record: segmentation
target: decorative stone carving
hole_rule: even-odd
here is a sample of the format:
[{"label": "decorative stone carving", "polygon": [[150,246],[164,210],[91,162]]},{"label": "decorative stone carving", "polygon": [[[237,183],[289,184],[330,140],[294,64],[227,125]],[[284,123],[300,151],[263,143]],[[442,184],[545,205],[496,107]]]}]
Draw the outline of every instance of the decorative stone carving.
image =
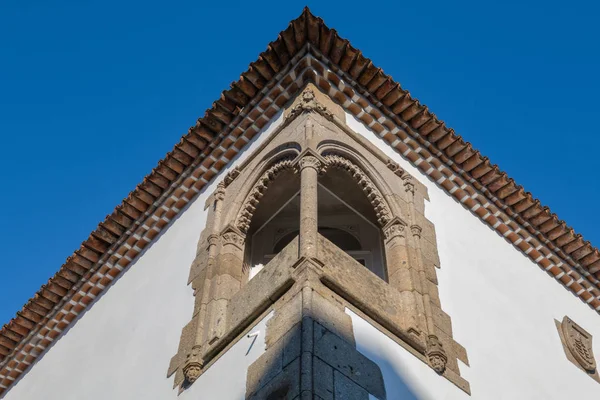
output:
[{"label": "decorative stone carving", "polygon": [[390,159],[388,159],[386,165],[392,172],[394,172],[397,176],[402,177],[405,171],[395,162]]},{"label": "decorative stone carving", "polygon": [[415,186],[411,176],[409,175],[407,175],[402,178],[404,182],[405,191],[414,194],[415,188]]},{"label": "decorative stone carving", "polygon": [[237,166],[232,169],[232,170],[228,172],[224,179],[224,183],[225,187],[229,186],[237,177],[240,173],[240,170],[238,166]]},{"label": "decorative stone carving", "polygon": [[260,200],[263,196],[269,184],[283,171],[287,169],[293,169],[293,165],[291,157],[287,157],[280,160],[265,171],[258,180],[245,201],[239,214],[236,225],[239,230],[244,233],[248,231],[254,213]]},{"label": "decorative stone carving", "polygon": [[388,242],[392,239],[396,237],[405,237],[405,227],[408,225],[403,221],[400,218],[396,217],[385,226],[383,230],[384,234],[385,241]]},{"label": "decorative stone carving", "polygon": [[225,247],[225,245],[233,245],[243,251],[245,238],[242,232],[240,232],[235,228],[231,226],[226,227],[221,235],[222,239],[222,243]]},{"label": "decorative stone carving", "polygon": [[581,367],[581,368],[590,373],[594,373],[596,370],[596,363],[592,347],[592,335],[585,330],[568,317],[566,315],[560,324],[563,340],[566,347],[573,357]]},{"label": "decorative stone carving", "polygon": [[430,365],[437,373],[441,374],[445,371],[447,362],[447,356],[442,344],[439,340],[436,335],[429,335],[428,339],[427,348],[427,354],[428,361]]},{"label": "decorative stone carving", "polygon": [[186,381],[190,384],[194,383],[201,374],[203,364],[200,352],[202,350],[196,345],[192,350],[187,356],[186,362],[183,371]]},{"label": "decorative stone carving", "polygon": [[214,234],[212,234],[208,236],[207,241],[210,247],[211,246],[215,246],[219,244],[220,240],[219,241],[219,236]]},{"label": "decorative stone carving", "polygon": [[223,201],[225,197],[225,186],[224,182],[220,182],[217,186],[217,188],[215,192],[215,199],[218,201]]},{"label": "decorative stone carving", "polygon": [[420,239],[421,237],[422,228],[420,226],[416,225],[413,225],[410,227],[413,237]]},{"label": "decorative stone carving", "polygon": [[333,120],[333,114],[324,106],[316,100],[315,95],[312,89],[306,88],[302,93],[301,101],[293,108],[287,118],[292,120],[303,113],[312,112],[316,112],[320,114],[330,121]]},{"label": "decorative stone carving", "polygon": [[322,172],[322,170],[324,166],[322,162],[316,157],[309,155],[305,155],[298,161],[297,166],[298,170],[300,171],[305,168],[312,168],[316,170],[318,172]]},{"label": "decorative stone carving", "polygon": [[328,167],[332,167],[342,169],[349,173],[352,178],[357,182],[369,200],[375,211],[378,222],[383,227],[391,218],[391,213],[382,195],[367,175],[357,166],[349,160],[337,154],[328,154],[324,156]]},{"label": "decorative stone carving", "polygon": [[[433,228],[423,214],[426,189],[398,165],[365,141],[357,139],[337,113],[335,119],[322,104],[330,104],[329,109],[337,112],[333,104],[315,87],[303,91],[299,99],[294,99],[286,121],[302,115],[302,124],[281,124],[247,161],[229,171],[214,194],[215,206],[208,208],[208,213],[213,213],[211,235],[202,235],[202,244],[209,243],[207,253],[200,250],[194,263],[200,271],[193,282],[196,299],[193,320],[186,326],[178,352],[169,366],[169,374],[175,374],[175,383],[185,389],[207,370],[217,357],[270,307],[282,307],[291,303],[290,296],[306,292],[306,303],[303,295],[295,309],[319,315],[321,309],[308,307],[308,299],[318,292],[355,308],[403,346],[423,362],[468,393],[469,385],[460,375],[457,360],[468,363],[466,350],[452,339],[450,318],[441,308],[432,261],[438,260]],[[326,169],[337,168],[348,174],[366,196],[373,209],[384,240],[385,279],[381,279],[364,268],[352,257],[318,234],[318,174]],[[254,277],[248,280],[248,271],[252,256],[245,249],[252,219],[268,188],[283,173],[276,185],[292,175],[286,169],[300,174],[300,234]],[[286,320],[268,335],[281,334],[295,326],[285,313]],[[289,231],[275,231],[275,243]],[[332,314],[328,312],[322,316],[326,324]],[[394,182],[383,182],[379,172]],[[219,207],[226,209],[222,222]],[[311,361],[294,366],[307,368]],[[335,227],[352,232],[354,227]],[[343,149],[349,147],[356,158]],[[416,189],[424,195],[414,197]],[[313,340],[314,335],[307,334],[307,339]],[[276,161],[265,165],[267,159]],[[324,352],[333,351],[329,345]],[[311,380],[316,375],[306,374]],[[209,261],[200,263],[202,257]],[[318,117],[317,112],[328,119]]]}]

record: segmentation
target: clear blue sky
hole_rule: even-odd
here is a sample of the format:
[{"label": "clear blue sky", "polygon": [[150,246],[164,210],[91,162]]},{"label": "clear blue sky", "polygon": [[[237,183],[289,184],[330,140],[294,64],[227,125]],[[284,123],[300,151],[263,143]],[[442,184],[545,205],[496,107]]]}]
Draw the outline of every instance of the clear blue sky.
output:
[{"label": "clear blue sky", "polygon": [[[0,325],[8,321],[93,230],[173,146],[186,131],[292,19],[297,18],[306,2],[286,1],[267,2],[137,1],[28,1],[4,0],[0,6],[0,177],[2,184],[0,231]],[[373,60],[468,141],[596,245],[600,245],[596,154],[600,139],[600,85],[599,4],[594,1],[568,1],[376,2],[307,2],[312,11]]]}]

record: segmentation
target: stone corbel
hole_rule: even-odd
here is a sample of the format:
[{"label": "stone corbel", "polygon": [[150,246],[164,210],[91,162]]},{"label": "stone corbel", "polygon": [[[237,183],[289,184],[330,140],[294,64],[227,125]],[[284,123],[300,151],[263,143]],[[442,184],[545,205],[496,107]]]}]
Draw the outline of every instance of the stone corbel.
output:
[{"label": "stone corbel", "polygon": [[201,350],[201,346],[194,346],[191,351],[187,356],[183,371],[186,381],[190,384],[194,383],[202,373],[203,362],[202,357]]},{"label": "stone corbel", "polygon": [[427,343],[427,350],[426,354],[428,361],[430,365],[438,374],[443,374],[444,370],[445,371],[448,358],[442,344],[439,340],[436,335],[429,335]]}]

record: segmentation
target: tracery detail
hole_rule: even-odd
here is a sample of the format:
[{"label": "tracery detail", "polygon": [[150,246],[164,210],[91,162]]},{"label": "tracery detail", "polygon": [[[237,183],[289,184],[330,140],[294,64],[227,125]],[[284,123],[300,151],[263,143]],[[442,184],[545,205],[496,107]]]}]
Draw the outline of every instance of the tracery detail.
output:
[{"label": "tracery detail", "polygon": [[328,154],[324,156],[328,167],[332,167],[342,169],[349,173],[352,178],[356,181],[369,200],[375,211],[378,222],[381,226],[387,225],[391,218],[391,213],[380,191],[375,186],[367,175],[357,166],[349,160],[336,154]]},{"label": "tracery detail", "polygon": [[293,169],[292,157],[286,157],[273,165],[262,174],[246,199],[239,215],[236,226],[242,233],[247,233],[254,213],[259,203],[270,183],[273,182],[278,175],[285,170]]}]

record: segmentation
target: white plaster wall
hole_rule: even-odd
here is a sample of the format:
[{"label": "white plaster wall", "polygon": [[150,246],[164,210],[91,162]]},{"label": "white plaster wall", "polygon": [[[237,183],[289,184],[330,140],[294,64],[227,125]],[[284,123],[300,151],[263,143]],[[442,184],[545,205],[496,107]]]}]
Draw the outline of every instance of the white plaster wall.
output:
[{"label": "white plaster wall", "polygon": [[[262,332],[247,355],[252,338],[242,338],[226,355],[219,359],[189,391],[179,396],[177,389],[172,389],[174,379],[165,377],[171,357],[176,353],[182,329],[192,316],[194,300],[191,287],[187,286],[189,268],[195,256],[197,241],[205,224],[206,214],[204,210],[205,199],[215,190],[219,177],[200,194],[196,199],[93,305],[3,397],[7,400],[52,400],[189,399],[207,399],[240,400],[244,398],[247,367],[264,351],[264,320],[253,330]],[[250,144],[229,169],[253,152],[283,120],[280,114]]]},{"label": "white plaster wall", "polygon": [[[347,114],[348,125],[355,131],[368,138],[391,158],[428,188],[430,200],[426,205],[426,216],[436,227],[441,268],[437,271],[442,308],[451,316],[455,339],[466,348],[469,357],[470,368],[460,363],[461,375],[470,382],[473,399],[545,399],[600,398],[600,385],[567,360],[554,322],[567,315],[593,335],[596,359],[600,363],[600,316],[457,202],[351,115]],[[357,316],[353,316],[356,339],[359,350],[371,355],[379,364],[384,374],[389,400],[417,398],[436,399],[465,399],[469,398],[458,388],[434,372]]]}]

